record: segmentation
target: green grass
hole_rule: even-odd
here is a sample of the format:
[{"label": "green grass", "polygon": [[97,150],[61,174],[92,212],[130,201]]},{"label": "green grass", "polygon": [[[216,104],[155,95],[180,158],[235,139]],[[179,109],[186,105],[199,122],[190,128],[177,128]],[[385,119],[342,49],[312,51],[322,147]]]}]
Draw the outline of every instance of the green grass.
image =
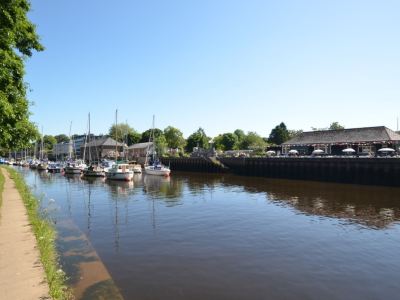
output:
[{"label": "green grass", "polygon": [[0,208],[2,204],[2,197],[4,186],[5,179],[3,174],[2,173],[0,169]]},{"label": "green grass", "polygon": [[72,294],[70,289],[66,283],[67,277],[60,267],[59,260],[55,244],[56,232],[51,222],[39,213],[39,202],[32,194],[29,188],[26,184],[22,176],[18,172],[11,168],[7,167],[10,177],[14,180],[16,187],[19,192],[27,210],[28,217],[35,235],[40,253],[41,259],[46,275],[49,286],[50,294],[53,299],[58,299],[62,300],[67,299],[72,299]]}]

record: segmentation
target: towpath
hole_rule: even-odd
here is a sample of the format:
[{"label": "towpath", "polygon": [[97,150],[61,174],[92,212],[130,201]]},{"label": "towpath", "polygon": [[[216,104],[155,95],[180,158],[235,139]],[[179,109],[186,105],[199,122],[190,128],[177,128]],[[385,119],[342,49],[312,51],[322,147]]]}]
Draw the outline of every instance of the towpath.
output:
[{"label": "towpath", "polygon": [[5,182],[3,194],[3,202],[0,208],[0,299],[13,299],[18,300],[31,299],[50,299],[48,285],[45,279],[45,274],[40,259],[39,251],[36,245],[36,240],[31,228],[25,208],[19,193],[16,188],[9,174],[4,168],[0,168],[5,178]]}]

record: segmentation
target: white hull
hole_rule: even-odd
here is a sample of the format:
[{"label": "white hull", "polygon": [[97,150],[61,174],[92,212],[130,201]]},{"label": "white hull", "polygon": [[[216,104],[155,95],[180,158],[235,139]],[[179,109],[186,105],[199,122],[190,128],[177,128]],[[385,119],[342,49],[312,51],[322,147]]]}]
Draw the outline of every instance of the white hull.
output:
[{"label": "white hull", "polygon": [[169,176],[171,171],[169,170],[171,169],[163,168],[159,168],[161,169],[154,168],[150,166],[151,167],[145,167],[145,173],[150,175],[165,176]]},{"label": "white hull", "polygon": [[142,172],[142,168],[140,167],[134,167],[133,170],[133,172],[137,174],[141,174]]},{"label": "white hull", "polygon": [[129,172],[107,172],[106,174],[106,178],[112,180],[116,180],[129,181],[133,179],[133,172],[131,171]]},{"label": "white hull", "polygon": [[48,167],[47,164],[40,164],[37,166],[37,170],[38,170],[42,171],[47,170]]}]

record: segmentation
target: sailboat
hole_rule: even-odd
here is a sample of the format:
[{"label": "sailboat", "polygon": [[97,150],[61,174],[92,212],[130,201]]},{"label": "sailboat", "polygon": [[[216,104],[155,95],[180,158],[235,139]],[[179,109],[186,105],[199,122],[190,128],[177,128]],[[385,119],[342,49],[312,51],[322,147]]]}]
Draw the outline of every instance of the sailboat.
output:
[{"label": "sailboat", "polygon": [[[115,159],[116,163],[110,168],[105,172],[106,178],[112,180],[120,180],[129,181],[133,179],[133,175],[134,175],[133,171],[129,169],[129,164],[123,163],[119,163],[117,162],[118,156],[118,147],[117,142],[116,140],[115,151]],[[116,131],[117,129],[117,113],[118,111],[116,109]]]},{"label": "sailboat", "polygon": [[72,151],[73,141],[71,135],[71,129],[72,123],[71,121],[70,130],[70,143],[71,147],[69,147],[69,158],[64,167],[64,173],[67,174],[81,174],[82,172],[86,167],[86,166],[82,160],[73,160],[72,157]]},{"label": "sailboat", "polygon": [[43,127],[42,130],[41,142],[40,151],[40,161],[38,165],[37,166],[37,170],[42,171],[48,170],[47,169],[48,166],[47,161],[44,160],[44,148],[43,131]]},{"label": "sailboat", "polygon": [[[89,145],[88,149],[89,167],[83,170],[83,175],[87,177],[104,177],[105,175],[104,169],[103,168],[99,166],[94,164],[92,161],[92,154],[90,142],[91,133],[90,132],[90,114],[89,112],[88,119],[88,137],[87,144]],[[86,146],[85,144],[85,148],[86,150]]]},{"label": "sailboat", "polygon": [[145,167],[145,173],[150,175],[165,176],[169,176],[171,172],[170,168],[163,165],[161,163],[156,156],[155,147],[154,126],[155,128],[155,117],[153,114],[153,118],[152,131],[149,140],[149,144],[150,146],[150,142],[153,142],[152,156],[152,160],[149,164],[148,159],[150,155],[149,150],[149,146],[148,147],[146,158]]}]

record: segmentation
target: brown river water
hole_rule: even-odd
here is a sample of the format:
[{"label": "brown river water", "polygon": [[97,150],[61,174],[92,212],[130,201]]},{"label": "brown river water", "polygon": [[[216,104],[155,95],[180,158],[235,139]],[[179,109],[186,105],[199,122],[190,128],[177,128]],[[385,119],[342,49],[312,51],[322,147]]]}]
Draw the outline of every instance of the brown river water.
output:
[{"label": "brown river water", "polygon": [[78,299],[175,299],[179,300],[230,299],[400,299],[400,188],[377,187],[220,175],[175,172],[170,178],[136,175],[133,182],[112,182],[102,179],[89,180],[76,176],[67,177],[60,174],[52,174],[20,169],[33,191],[41,200],[41,210],[54,222],[59,234],[57,242],[63,267]]}]

